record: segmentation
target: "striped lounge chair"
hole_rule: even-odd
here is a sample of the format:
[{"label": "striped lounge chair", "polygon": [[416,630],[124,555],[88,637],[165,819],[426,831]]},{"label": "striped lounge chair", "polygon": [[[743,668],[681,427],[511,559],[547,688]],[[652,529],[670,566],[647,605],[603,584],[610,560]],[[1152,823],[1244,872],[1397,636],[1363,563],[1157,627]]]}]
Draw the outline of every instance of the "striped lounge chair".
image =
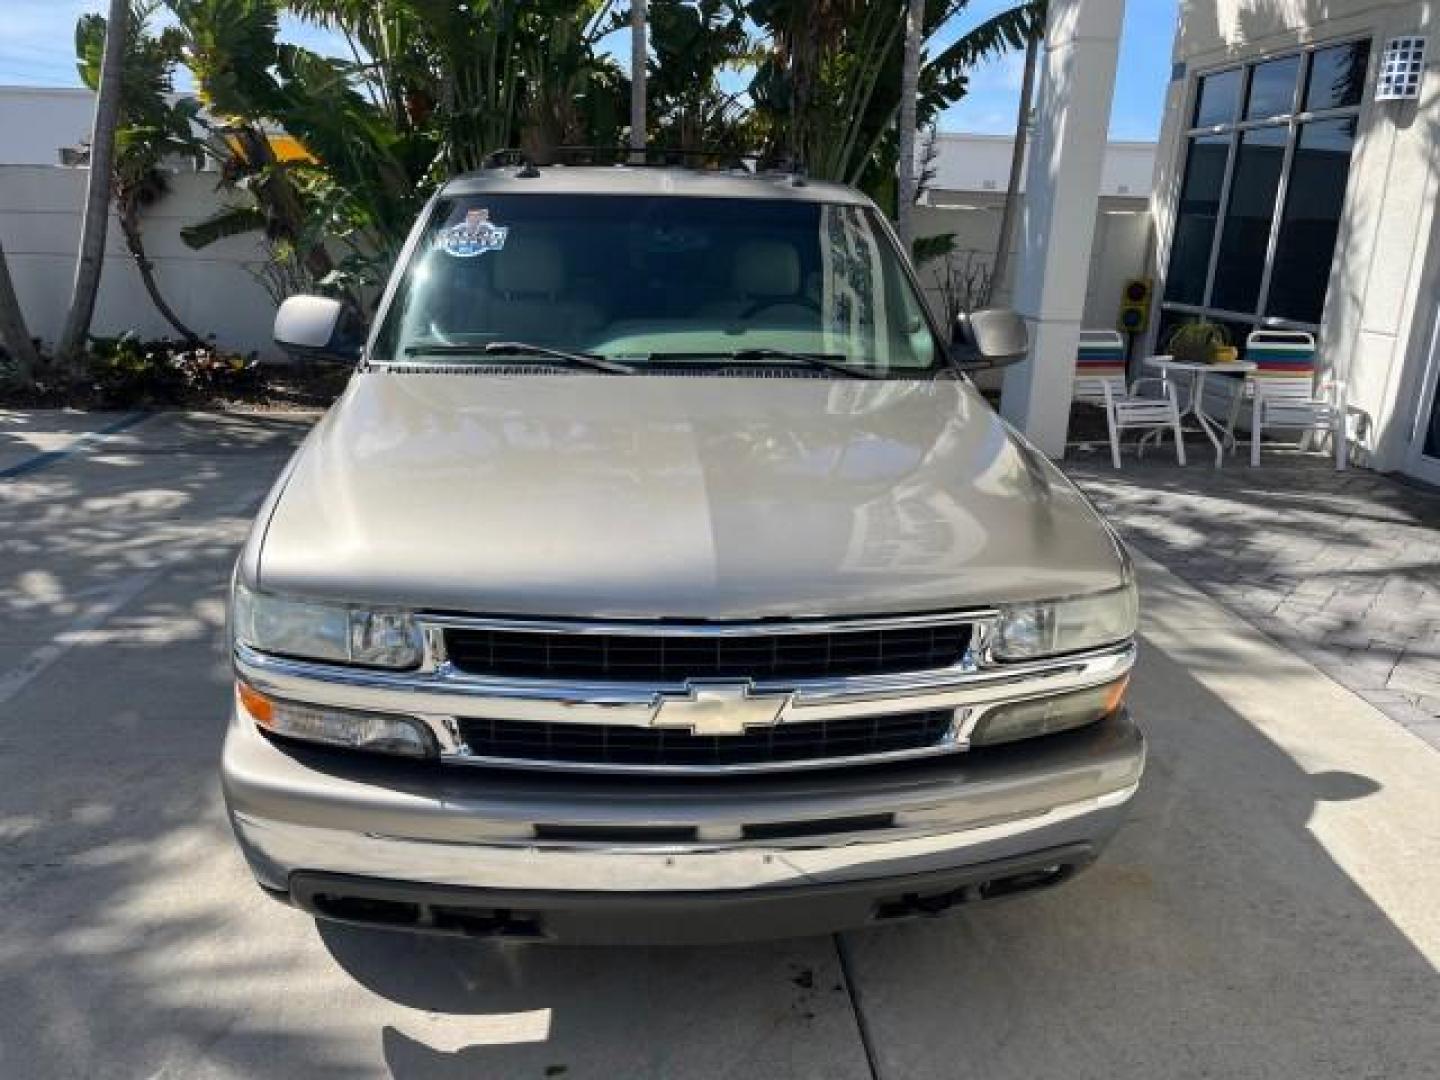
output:
[{"label": "striped lounge chair", "polygon": [[[1164,380],[1153,378],[1140,379],[1127,386],[1127,369],[1124,341],[1116,331],[1082,331],[1076,361],[1073,400],[1101,406],[1105,411],[1113,466],[1121,469],[1120,435],[1127,429],[1145,429],[1160,434],[1168,428],[1174,434],[1178,463],[1186,464],[1178,403],[1173,386]],[[1140,388],[1152,383],[1162,388],[1160,397],[1140,396]],[[1143,438],[1136,453],[1143,453]]]},{"label": "striped lounge chair", "polygon": [[1257,330],[1247,338],[1246,358],[1258,365],[1252,375],[1251,466],[1260,464],[1261,436],[1264,428],[1303,431],[1301,448],[1307,450],[1314,431],[1323,431],[1331,436],[1338,471],[1346,469],[1348,456],[1345,388],[1343,383],[1331,379],[1323,383],[1317,397],[1315,381],[1316,342],[1312,334],[1299,331]]}]

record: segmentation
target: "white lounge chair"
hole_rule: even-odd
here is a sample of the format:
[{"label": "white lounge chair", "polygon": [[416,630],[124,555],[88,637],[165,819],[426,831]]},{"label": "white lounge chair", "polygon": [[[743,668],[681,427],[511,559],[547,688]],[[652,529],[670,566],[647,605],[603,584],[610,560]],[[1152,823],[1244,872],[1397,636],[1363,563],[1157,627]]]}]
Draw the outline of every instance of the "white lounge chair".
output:
[{"label": "white lounge chair", "polygon": [[[1117,469],[1122,468],[1120,442],[1123,431],[1143,429],[1155,432],[1159,438],[1167,428],[1174,434],[1177,460],[1181,466],[1187,464],[1178,401],[1173,384],[1160,378],[1143,377],[1127,385],[1127,371],[1124,342],[1119,333],[1112,331],[1082,330],[1077,357],[1073,396],[1075,400],[1100,405],[1105,409],[1113,465]],[[1151,383],[1161,389],[1161,396],[1142,396],[1141,388]],[[1144,443],[1144,439],[1137,447],[1137,455],[1143,456]]]},{"label": "white lounge chair", "polygon": [[1347,406],[1344,383],[1335,379],[1322,382],[1317,396],[1315,382],[1316,343],[1312,334],[1298,331],[1256,330],[1247,339],[1246,358],[1258,365],[1252,376],[1251,466],[1260,465],[1262,431],[1266,428],[1302,431],[1301,449],[1308,449],[1314,432],[1327,432],[1332,438],[1337,470],[1346,470],[1348,462]]}]

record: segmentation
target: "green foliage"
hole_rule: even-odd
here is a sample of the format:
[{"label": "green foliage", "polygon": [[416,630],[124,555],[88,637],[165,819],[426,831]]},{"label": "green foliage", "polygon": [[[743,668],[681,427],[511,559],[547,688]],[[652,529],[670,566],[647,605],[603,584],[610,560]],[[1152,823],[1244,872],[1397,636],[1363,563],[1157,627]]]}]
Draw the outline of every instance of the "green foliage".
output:
[{"label": "green foliage", "polygon": [[183,227],[180,232],[183,242],[191,248],[201,249],[226,238],[264,229],[266,222],[265,212],[253,205],[229,205],[223,207],[210,217]]},{"label": "green foliage", "polygon": [[[192,98],[173,99],[175,69],[181,60],[180,35],[172,27],[156,35],[146,31],[158,4],[141,0],[132,0],[129,28],[122,59],[121,88],[115,152],[115,200],[121,214],[148,205],[164,193],[165,183],[159,169],[166,158],[187,158],[199,164],[205,147],[194,128],[200,105]],[[88,88],[98,92],[102,56],[106,32],[106,19],[99,15],[84,15],[76,22],[75,41],[78,75]]]},{"label": "green foliage", "polygon": [[[168,34],[195,76],[212,124],[211,148],[223,158],[222,181],[233,197],[224,211],[185,230],[186,241],[199,247],[242,229],[260,229],[284,269],[274,287],[325,287],[354,295],[384,274],[424,199],[449,175],[479,167],[491,150],[517,146],[542,162],[560,145],[620,146],[627,122],[628,78],[601,42],[628,23],[628,9],[609,0],[167,0],[179,25]],[[798,159],[816,177],[860,184],[883,205],[893,205],[905,0],[649,0],[648,137],[657,148],[745,150]],[[1029,0],[988,20],[931,56],[921,72],[919,114],[922,126],[965,93],[966,72],[977,62],[1023,44],[1043,14],[1043,0]],[[349,41],[350,57],[326,57],[278,39],[282,9],[327,27]],[[924,30],[931,38],[968,6],[969,0],[928,0]],[[311,160],[277,161],[268,135],[278,129],[300,141]]]},{"label": "green foliage", "polygon": [[746,7],[740,0],[650,0],[648,9],[650,42],[654,58],[648,66],[647,84],[649,140],[659,147],[687,150],[712,149],[742,152],[753,149],[755,133],[750,111],[737,93],[726,92],[720,84],[721,73],[737,70],[756,53],[746,28]]},{"label": "green foliage", "polygon": [[[859,185],[883,205],[893,205],[898,146],[895,129],[901,94],[906,0],[751,0],[748,13],[773,45],[758,67],[751,89],[760,126],[768,132],[771,149],[797,158],[813,176]],[[965,95],[969,71],[975,64],[1024,46],[1029,34],[1044,21],[1045,0],[1027,0],[986,20],[925,61],[920,72],[917,123],[924,129],[944,109]],[[969,0],[928,0],[923,29],[927,42],[969,6]]]},{"label": "green foliage", "polygon": [[956,251],[956,236],[953,232],[938,235],[923,237],[916,237],[912,243],[912,262],[918,268],[923,267],[935,260],[948,257]]}]

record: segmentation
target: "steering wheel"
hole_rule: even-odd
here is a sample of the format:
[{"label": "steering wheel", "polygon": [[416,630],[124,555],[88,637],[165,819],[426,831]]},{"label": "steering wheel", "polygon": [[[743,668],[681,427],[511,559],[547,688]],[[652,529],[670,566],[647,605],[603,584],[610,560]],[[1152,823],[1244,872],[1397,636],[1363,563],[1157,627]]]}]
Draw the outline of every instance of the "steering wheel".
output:
[{"label": "steering wheel", "polygon": [[817,301],[802,295],[759,300],[737,316],[741,321],[749,321],[762,312],[773,308],[787,306],[801,307],[811,311],[818,315],[822,314],[821,306]]}]

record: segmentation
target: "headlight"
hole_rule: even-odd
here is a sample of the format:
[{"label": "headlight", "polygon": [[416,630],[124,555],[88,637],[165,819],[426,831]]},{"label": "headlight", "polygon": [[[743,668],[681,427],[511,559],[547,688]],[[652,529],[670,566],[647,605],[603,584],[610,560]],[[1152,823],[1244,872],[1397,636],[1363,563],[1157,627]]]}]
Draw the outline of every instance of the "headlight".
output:
[{"label": "headlight", "polygon": [[235,639],[257,650],[280,655],[394,669],[412,668],[419,664],[422,652],[419,632],[410,613],[385,611],[281,598],[251,591],[237,582],[232,601],[232,633]]},{"label": "headlight", "polygon": [[235,688],[240,706],[259,726],[272,733],[290,738],[332,746],[414,758],[432,758],[437,751],[433,736],[423,724],[411,717],[361,712],[273,699],[238,680]]},{"label": "headlight", "polygon": [[1133,582],[1118,589],[1083,597],[1048,602],[1002,605],[993,653],[1001,660],[1024,660],[1087,650],[1127,640],[1135,635],[1138,618],[1138,598]]}]

